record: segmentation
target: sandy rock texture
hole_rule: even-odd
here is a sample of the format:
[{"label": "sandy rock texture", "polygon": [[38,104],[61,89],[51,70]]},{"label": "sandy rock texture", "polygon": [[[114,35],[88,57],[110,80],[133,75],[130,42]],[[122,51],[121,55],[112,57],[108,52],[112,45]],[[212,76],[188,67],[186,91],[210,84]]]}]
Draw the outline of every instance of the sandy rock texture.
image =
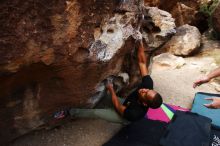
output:
[{"label": "sandy rock texture", "polygon": [[176,29],[177,33],[172,37],[170,41],[169,41],[163,46],[166,50],[175,55],[184,56],[190,55],[196,52],[200,49],[201,43],[201,35],[199,31],[196,27],[186,24],[186,25],[181,26]]},{"label": "sandy rock texture", "polygon": [[152,68],[156,70],[163,70],[167,68],[168,69],[173,69],[180,68],[184,65],[185,65],[186,62],[185,61],[182,57],[178,57],[170,53],[163,53],[159,55],[158,55],[153,58],[153,63]]}]

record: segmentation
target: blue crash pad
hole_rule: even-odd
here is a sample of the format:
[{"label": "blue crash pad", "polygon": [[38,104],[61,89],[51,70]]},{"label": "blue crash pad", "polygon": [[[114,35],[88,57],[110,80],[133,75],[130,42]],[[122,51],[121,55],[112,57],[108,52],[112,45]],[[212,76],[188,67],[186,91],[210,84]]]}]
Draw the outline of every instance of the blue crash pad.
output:
[{"label": "blue crash pad", "polygon": [[201,115],[205,116],[211,119],[212,119],[212,125],[217,128],[220,128],[220,109],[211,109],[204,106],[204,104],[208,104],[212,102],[213,101],[207,100],[204,98],[215,97],[219,97],[220,99],[220,94],[215,94],[199,92],[197,93],[196,93],[192,107],[191,113],[192,112],[197,113]]}]

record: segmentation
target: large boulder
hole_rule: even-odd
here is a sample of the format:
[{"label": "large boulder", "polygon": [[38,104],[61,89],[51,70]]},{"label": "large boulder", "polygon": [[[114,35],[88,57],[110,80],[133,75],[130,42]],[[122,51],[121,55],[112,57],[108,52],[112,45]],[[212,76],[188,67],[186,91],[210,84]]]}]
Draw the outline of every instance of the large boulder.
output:
[{"label": "large boulder", "polygon": [[220,34],[220,3],[216,8],[212,15],[212,23],[214,30]]},{"label": "large boulder", "polygon": [[166,43],[163,47],[170,52],[176,55],[183,56],[187,56],[192,54],[199,50],[201,42],[201,35],[199,31],[196,27],[188,25],[184,25],[182,26],[177,28],[177,32],[171,39],[171,40]]},{"label": "large boulder", "polygon": [[200,5],[203,4],[210,3],[206,1],[190,0],[171,0],[173,1],[165,0],[159,0],[161,1],[155,0],[145,0],[145,4],[146,6],[157,7],[162,10],[164,10],[170,13],[175,20],[176,25],[177,27],[185,24],[189,24],[195,26],[199,28],[201,32],[203,32],[208,29],[208,23],[207,18],[205,15],[205,14],[199,12]]},{"label": "large boulder", "polygon": [[[137,21],[140,23],[134,28],[138,29],[142,28],[141,29],[143,37],[150,48],[155,49],[159,47],[166,42],[169,38],[171,36],[176,33],[175,29],[176,25],[175,24],[175,19],[173,19],[171,14],[163,10],[161,10],[156,7],[152,7],[146,6],[148,1],[140,0],[139,1],[135,0],[125,0],[127,1],[122,0],[119,4],[119,7],[117,7],[117,10],[127,12],[132,12],[138,15],[139,19],[142,18],[141,20]],[[159,1],[155,2],[158,3]]]},{"label": "large boulder", "polygon": [[[18,136],[26,133],[34,129],[40,128],[47,123],[54,123],[53,114],[58,111],[72,107],[93,108],[105,93],[104,80],[107,78],[119,78],[124,83],[117,83],[120,85],[124,85],[122,90],[126,90],[126,86],[131,87],[140,79],[139,71],[137,65],[134,55],[136,27],[139,23],[136,13],[140,14],[140,3],[134,3],[135,6],[126,5],[126,10],[117,14],[115,10],[118,5],[118,0],[108,1],[110,0],[96,1],[90,0],[86,1],[82,0],[73,0],[67,1],[59,0],[55,1],[31,0],[10,0],[1,2],[1,11],[0,18],[1,25],[0,56],[0,97],[1,101],[0,112],[0,129],[5,129],[0,131],[0,143],[10,140]],[[160,28],[156,33],[161,33],[165,40],[167,34],[174,33],[175,26],[170,14],[163,12],[159,12],[161,16],[157,19],[153,18],[150,12],[145,16],[152,19],[155,26]],[[162,17],[172,20],[171,22],[162,23]],[[159,20],[159,24],[156,20]]]},{"label": "large boulder", "polygon": [[147,16],[146,20],[147,22],[143,24],[143,37],[147,43],[150,48],[155,49],[159,47],[165,43],[172,35],[176,33],[175,26],[176,28],[175,21],[172,17],[171,14],[165,11],[161,10],[156,7],[145,7],[146,13],[145,15]]},{"label": "large boulder", "polygon": [[185,60],[181,57],[178,57],[172,54],[168,53],[163,53],[159,55],[158,55],[153,58],[153,61],[152,70],[165,70],[169,69],[171,70],[180,68],[185,64]]},{"label": "large boulder", "polygon": [[1,82],[0,87],[0,97],[1,101],[0,112],[0,130],[0,144],[39,127],[53,120],[52,116],[54,112],[71,107],[92,107],[99,101],[104,90],[102,81],[108,77],[113,75],[117,75],[126,71],[129,73],[129,66],[125,66],[124,60],[129,61],[128,57],[134,47],[133,39],[131,38],[132,32],[125,31],[135,22],[133,15],[115,15],[113,12],[118,4],[116,0],[111,1],[107,0],[101,1],[95,1],[91,0],[87,1],[75,0],[66,1],[60,0],[55,1],[33,0],[11,0],[1,2],[1,26],[0,30],[1,34],[0,49],[0,78]]}]

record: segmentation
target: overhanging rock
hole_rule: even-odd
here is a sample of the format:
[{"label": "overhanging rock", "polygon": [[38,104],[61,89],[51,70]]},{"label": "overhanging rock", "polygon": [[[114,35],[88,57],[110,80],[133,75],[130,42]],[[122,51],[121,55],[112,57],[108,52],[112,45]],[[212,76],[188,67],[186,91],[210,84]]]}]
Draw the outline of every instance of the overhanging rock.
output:
[{"label": "overhanging rock", "polygon": [[[1,101],[0,112],[0,128],[5,130],[0,130],[0,139],[1,143],[8,141],[28,132],[37,129],[46,123],[50,123],[54,112],[71,107],[93,107],[100,99],[103,95],[103,81],[110,76],[114,76],[117,78],[123,75],[123,83],[126,82],[121,89],[130,86],[136,82],[139,76],[139,72],[134,55],[135,41],[132,37],[137,28],[139,18],[136,11],[124,12],[116,13],[115,8],[119,5],[117,0],[110,1],[108,0],[97,1],[87,0],[89,1],[73,0],[66,1],[60,0],[55,1],[31,0],[13,0],[1,2],[2,13],[0,15],[2,19],[0,49],[0,97]],[[163,35],[175,28],[172,21],[171,26],[167,32],[163,24],[168,24],[168,21],[157,26],[156,21],[152,21],[155,26],[159,27]],[[155,37],[159,35],[159,31],[153,33]],[[153,16],[145,16],[152,19],[150,20],[155,20]],[[156,10],[161,14],[166,12]],[[164,16],[160,15],[160,20]],[[140,8],[140,5],[136,7]],[[168,15],[164,17],[166,19]]]}]

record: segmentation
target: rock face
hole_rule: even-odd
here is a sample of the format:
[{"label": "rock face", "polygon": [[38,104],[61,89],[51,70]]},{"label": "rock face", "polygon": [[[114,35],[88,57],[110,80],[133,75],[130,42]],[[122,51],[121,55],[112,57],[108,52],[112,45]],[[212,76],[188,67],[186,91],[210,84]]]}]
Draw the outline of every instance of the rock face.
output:
[{"label": "rock face", "polygon": [[201,4],[208,3],[208,2],[201,0],[203,1],[193,0],[171,0],[173,1],[165,0],[145,0],[145,5],[148,6],[152,6],[157,7],[170,13],[175,20],[176,25],[177,27],[182,25],[187,24],[195,26],[199,28],[199,30],[203,32],[208,29],[208,25],[207,18],[204,14],[198,12]]},{"label": "rock face", "polygon": [[175,19],[176,26],[181,26],[185,24],[193,25],[194,26],[198,27],[201,32],[202,32],[208,29],[208,25],[207,16],[204,14],[199,12],[200,2],[198,1],[192,0],[194,1],[178,1],[172,8],[169,12],[170,12]]},{"label": "rock face", "polygon": [[158,70],[163,70],[172,69],[170,70],[182,67],[185,63],[185,61],[182,57],[178,57],[169,53],[164,53],[162,54],[161,54],[157,56],[156,55],[153,59],[153,64],[152,69],[155,70],[155,69]]},{"label": "rock face", "polygon": [[[0,112],[0,129],[5,129],[0,131],[0,142],[2,143],[37,128],[47,123],[53,122],[53,116],[54,112],[71,107],[93,107],[101,98],[105,93],[104,85],[103,81],[108,77],[119,78],[130,87],[138,81],[138,70],[134,55],[135,42],[132,36],[137,29],[138,19],[136,16],[140,7],[138,2],[130,0],[137,6],[127,7],[126,12],[115,13],[115,8],[119,5],[118,0],[108,1],[110,0],[96,1],[73,0],[67,1],[60,0],[54,1],[32,0],[9,0],[0,3],[1,12],[0,17],[1,24],[0,53],[0,97],[1,101]],[[149,12],[145,17],[155,20],[151,23],[160,29],[151,33],[161,34],[164,38],[174,32],[174,23],[170,14],[158,10],[162,16],[159,17],[160,22],[156,24],[156,20],[153,15],[147,16],[152,11],[144,7]],[[163,18],[172,20],[162,24]]]},{"label": "rock face", "polygon": [[141,7],[141,6],[143,2],[143,0],[118,0],[120,1],[118,7],[117,6],[116,10],[124,12],[138,12]]},{"label": "rock face", "polygon": [[133,13],[127,13],[124,15],[117,14],[108,20],[106,20],[105,24],[101,26],[102,33],[100,30],[100,35],[91,46],[89,49],[89,58],[91,57],[93,61],[97,61],[106,62],[110,61],[115,55],[118,51],[123,46],[125,41],[131,36],[134,34],[134,29],[132,26],[132,21],[134,21],[135,17]]},{"label": "rock face", "polygon": [[[100,97],[101,92],[98,89],[104,79],[111,75],[116,75],[120,72],[124,72],[123,63],[126,55],[132,51],[129,48],[133,46],[130,42],[129,34],[124,38],[123,33],[116,28],[103,29],[104,23],[108,23],[106,19],[114,17],[113,12],[117,4],[117,0],[109,1],[79,1],[75,0],[65,1],[60,0],[56,1],[30,0],[17,0],[13,1],[2,1],[0,6],[2,11],[0,20],[2,25],[0,30],[1,34],[0,45],[0,78],[1,82],[0,89],[0,97],[1,101],[0,112],[0,129],[5,129],[0,131],[0,141],[7,141],[36,128],[46,123],[50,122],[50,118],[54,112],[71,107],[93,107]],[[117,40],[111,40],[113,35],[119,35]],[[122,23],[131,23],[124,18]],[[118,25],[112,20],[110,25]],[[99,33],[104,30],[105,32],[100,36]],[[99,37],[102,39],[96,41]]]},{"label": "rock face", "polygon": [[177,29],[177,33],[172,37],[170,41],[167,42],[164,46],[164,48],[168,50],[170,52],[176,55],[185,56],[191,55],[191,54],[196,52],[200,48],[201,40],[201,35],[199,31],[196,27],[188,25],[184,25],[178,28]]},{"label": "rock face", "polygon": [[195,19],[195,15],[197,12],[196,10],[182,3],[178,2],[178,4],[177,2],[175,6],[171,11],[171,13],[174,18],[176,18],[175,21],[177,26],[180,26],[186,24],[192,24]]},{"label": "rock face", "polygon": [[171,15],[171,14],[165,11],[159,9],[155,7],[146,7],[146,15],[151,18],[150,19],[146,21],[149,21],[143,25],[143,29],[144,29],[148,30],[143,32],[143,36],[149,47],[154,48],[154,49],[159,47],[165,43],[169,38],[169,36],[171,36],[176,33],[175,28],[176,26],[174,20]]},{"label": "rock face", "polygon": [[212,18],[212,23],[213,27],[216,32],[220,33],[220,4],[219,4],[213,13]]}]

